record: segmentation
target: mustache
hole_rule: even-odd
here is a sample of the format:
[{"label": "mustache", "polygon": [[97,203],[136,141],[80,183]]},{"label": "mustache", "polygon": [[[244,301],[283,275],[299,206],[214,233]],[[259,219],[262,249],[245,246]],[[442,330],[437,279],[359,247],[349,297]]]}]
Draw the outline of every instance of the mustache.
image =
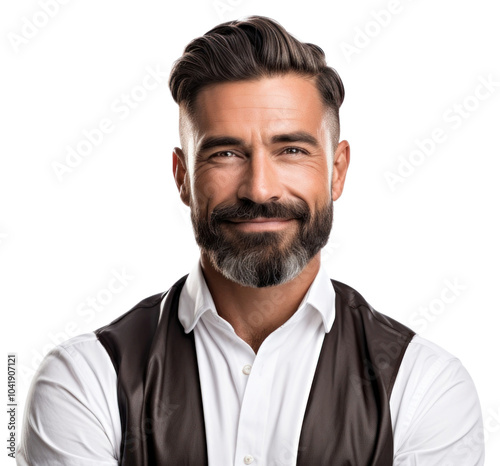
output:
[{"label": "mustache", "polygon": [[310,217],[310,209],[304,201],[288,202],[285,203],[277,202],[264,203],[260,204],[248,200],[244,200],[234,205],[215,207],[211,214],[210,220],[212,224],[238,219],[246,219],[251,220],[259,217],[270,218],[281,218],[288,219],[292,218],[307,221]]}]

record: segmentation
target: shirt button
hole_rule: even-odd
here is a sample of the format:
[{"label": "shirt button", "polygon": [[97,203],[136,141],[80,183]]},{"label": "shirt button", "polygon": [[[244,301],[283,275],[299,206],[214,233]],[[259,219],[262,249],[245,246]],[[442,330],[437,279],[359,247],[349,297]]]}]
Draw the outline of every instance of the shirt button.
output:
[{"label": "shirt button", "polygon": [[[245,375],[249,375],[251,372],[252,366],[248,364],[246,364],[245,366],[244,364],[242,371]],[[251,463],[246,463],[249,464]],[[253,458],[252,459],[253,461]]]},{"label": "shirt button", "polygon": [[250,464],[254,461],[254,457],[251,455],[246,455],[244,458],[244,463],[248,465],[249,464]]}]

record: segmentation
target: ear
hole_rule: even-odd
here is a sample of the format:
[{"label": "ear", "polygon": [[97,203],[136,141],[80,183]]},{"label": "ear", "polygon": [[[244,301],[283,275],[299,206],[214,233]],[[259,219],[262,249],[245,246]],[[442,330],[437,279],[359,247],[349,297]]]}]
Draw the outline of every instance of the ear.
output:
[{"label": "ear", "polygon": [[173,167],[173,173],[176,184],[180,194],[180,197],[183,203],[188,206],[190,205],[190,200],[189,181],[187,169],[187,160],[181,148],[175,147],[173,151],[172,157]]},{"label": "ear", "polygon": [[342,140],[338,145],[334,155],[334,163],[332,177],[332,198],[334,202],[341,196],[343,189],[348,167],[350,160],[350,145],[346,140]]}]

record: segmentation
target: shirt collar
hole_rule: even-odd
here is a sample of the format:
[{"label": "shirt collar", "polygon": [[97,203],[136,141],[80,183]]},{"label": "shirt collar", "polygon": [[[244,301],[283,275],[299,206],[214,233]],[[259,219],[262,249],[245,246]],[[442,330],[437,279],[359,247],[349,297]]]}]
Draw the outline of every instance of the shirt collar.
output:
[{"label": "shirt collar", "polygon": [[[194,328],[203,314],[208,311],[217,313],[214,302],[203,275],[200,261],[198,261],[187,278],[180,295],[178,315],[186,333],[191,332]],[[308,304],[321,315],[325,332],[328,333],[332,328],[335,318],[335,292],[331,282],[325,269],[321,266],[318,273],[299,306],[298,311]]]},{"label": "shirt collar", "polygon": [[186,334],[191,332],[196,325],[201,316],[208,311],[216,313],[215,305],[203,275],[200,261],[198,261],[187,278],[179,298],[179,309],[178,313],[179,319],[184,328]]}]

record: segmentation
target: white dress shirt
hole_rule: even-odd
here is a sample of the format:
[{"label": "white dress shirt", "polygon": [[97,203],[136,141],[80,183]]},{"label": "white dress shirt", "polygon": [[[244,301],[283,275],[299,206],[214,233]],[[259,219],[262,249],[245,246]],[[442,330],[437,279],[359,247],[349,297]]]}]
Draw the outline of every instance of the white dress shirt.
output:
[{"label": "white dress shirt", "polygon": [[[266,338],[256,354],[235,332],[231,325],[218,314],[198,263],[188,277],[180,295],[179,318],[186,332],[194,331],[203,403],[209,465],[214,466],[245,465],[282,466],[295,465],[301,428],[312,380],[325,334],[331,330],[335,320],[335,292],[325,271],[321,268],[298,309],[290,319]],[[118,465],[119,460],[121,428],[116,389],[117,381],[115,370],[106,351],[93,332],[70,339],[57,347],[46,356],[35,376],[28,397],[20,446],[17,455],[17,465],[64,466]],[[394,465],[399,466],[477,466],[484,464],[481,410],[473,382],[459,360],[423,338],[415,336],[408,346],[397,376],[390,401],[394,443]]]}]

